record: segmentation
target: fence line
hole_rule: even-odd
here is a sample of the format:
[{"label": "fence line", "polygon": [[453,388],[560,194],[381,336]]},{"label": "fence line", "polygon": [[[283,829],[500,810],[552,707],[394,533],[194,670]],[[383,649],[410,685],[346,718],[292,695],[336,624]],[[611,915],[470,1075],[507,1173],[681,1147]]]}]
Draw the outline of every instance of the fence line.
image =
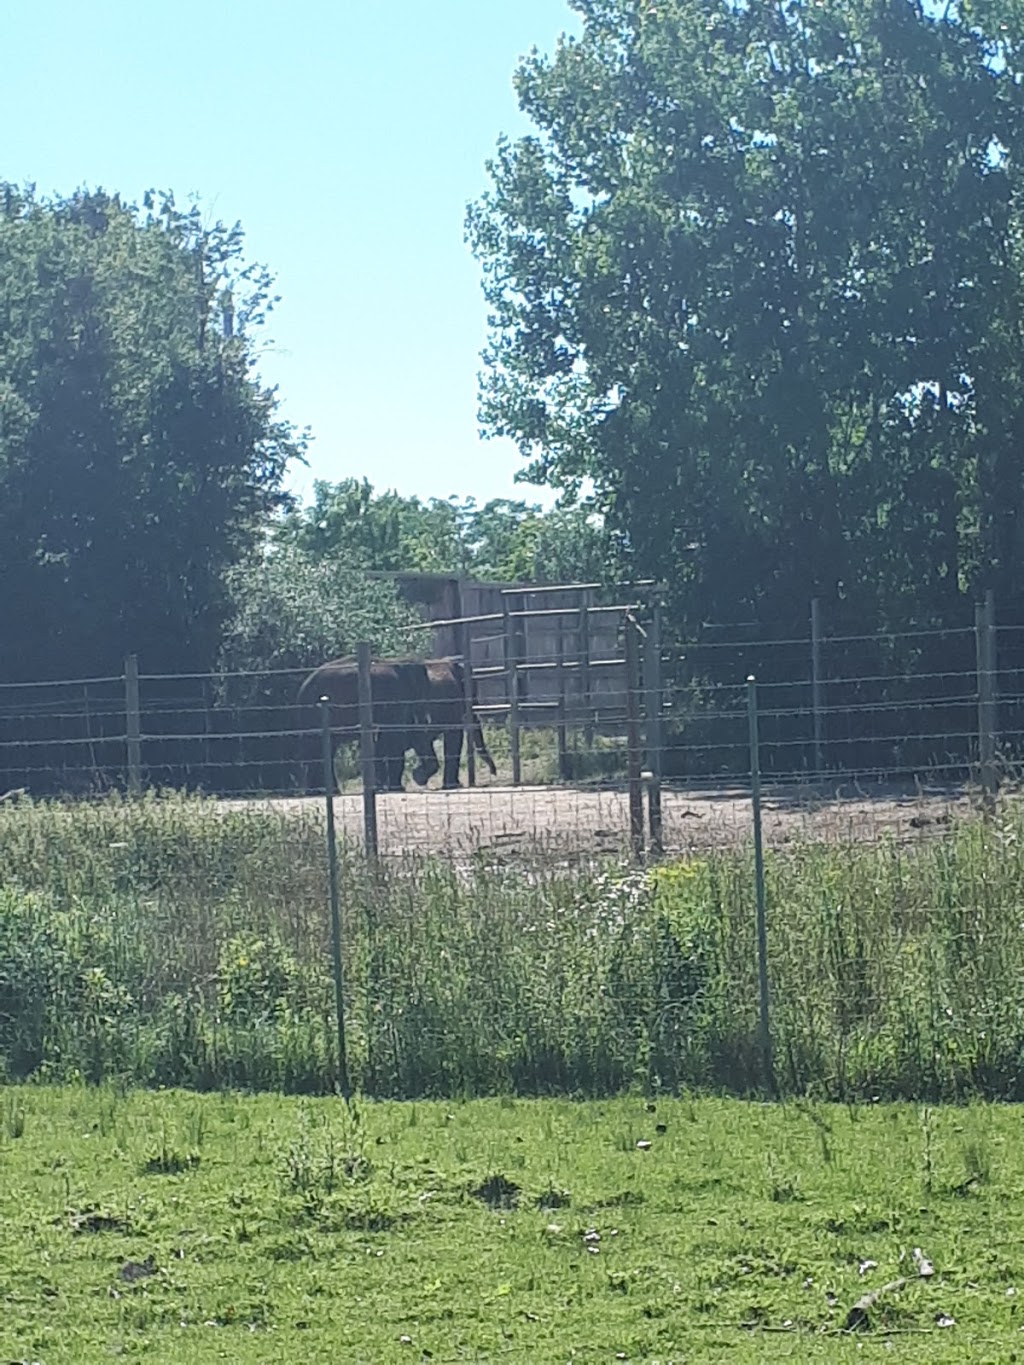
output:
[{"label": "fence line", "polygon": [[[512,839],[510,810],[541,809],[540,787],[571,788],[559,811],[580,811],[596,792],[617,788],[627,801],[612,817],[631,848],[648,839],[654,852],[680,839],[676,795],[708,783],[732,784],[748,775],[744,676],[757,672],[762,775],[767,784],[940,777],[976,778],[991,801],[1001,770],[1024,738],[1024,656],[1018,661],[1013,626],[997,626],[992,598],[979,607],[973,627],[828,635],[822,605],[810,606],[807,638],[691,642],[664,650],[657,603],[634,609],[581,602],[569,607],[520,607],[520,590],[504,594],[501,615],[455,618],[475,702],[465,693],[460,711],[467,783],[482,790],[475,814],[484,826]],[[146,673],[129,656],[121,676],[0,685],[0,791],[24,787],[37,794],[119,787],[135,792],[149,785],[199,787],[221,796],[302,794],[306,746],[315,739],[317,720],[302,711],[287,680],[307,675],[302,668],[172,674]],[[365,717],[359,740],[408,730],[383,698],[371,699],[372,726]],[[498,782],[483,772],[470,736],[477,718],[485,725],[498,769]],[[502,647],[502,662],[476,661],[481,643]],[[377,785],[364,751],[362,790]],[[477,635],[475,626],[501,620],[503,630]],[[647,803],[637,836],[637,788]],[[782,647],[797,653],[771,664],[772,652]],[[526,656],[525,623],[538,625]],[[383,846],[394,831],[386,819],[379,835]],[[845,647],[866,642],[872,646],[853,655]]]}]

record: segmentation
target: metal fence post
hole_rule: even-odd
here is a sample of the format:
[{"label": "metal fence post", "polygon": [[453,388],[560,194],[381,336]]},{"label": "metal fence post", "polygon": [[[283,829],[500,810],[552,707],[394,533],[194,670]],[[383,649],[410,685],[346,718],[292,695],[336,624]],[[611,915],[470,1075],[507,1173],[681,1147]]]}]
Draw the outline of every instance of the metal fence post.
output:
[{"label": "metal fence post", "polygon": [[519,712],[519,683],[516,623],[509,605],[509,600],[506,596],[503,600],[504,653],[509,709],[509,735],[512,770],[512,781],[514,786],[521,785],[520,717]]},{"label": "metal fence post", "polygon": [[626,689],[627,765],[630,835],[633,854],[638,861],[643,859],[645,848],[641,746],[640,700],[639,633],[637,622],[631,613],[627,613],[624,621]]},{"label": "metal fence post", "polygon": [[138,658],[134,653],[126,656],[124,665],[127,767],[127,785],[129,793],[134,796],[140,796],[142,789],[141,742],[141,715]]},{"label": "metal fence post", "polygon": [[321,718],[321,745],[325,801],[329,899],[331,922],[333,971],[334,977],[337,1033],[337,1078],[340,1091],[347,1103],[350,1096],[346,1049],[338,866],[334,809],[334,790],[333,749],[331,736],[329,699],[325,696],[319,699]]},{"label": "metal fence post", "polygon": [[976,650],[978,689],[979,772],[985,809],[990,811],[994,804],[997,787],[995,764],[996,705],[995,696],[995,617],[994,592],[988,590],[984,603],[976,603],[975,614]]},{"label": "metal fence post", "polygon": [[759,997],[759,1029],[763,1080],[771,1092],[775,1091],[770,1024],[770,1008],[767,954],[766,903],[763,850],[758,713],[755,676],[750,674],[747,680],[751,784],[754,838],[757,942]]},{"label": "metal fence post", "polygon": [[821,627],[821,606],[820,599],[816,597],[811,600],[810,622],[811,634],[811,660],[814,764],[815,774],[820,776],[824,770],[823,751],[823,694],[821,646],[822,642]]},{"label": "metal fence post", "polygon": [[376,761],[374,735],[371,667],[371,648],[368,642],[360,642],[357,646],[357,664],[358,698],[365,845],[367,856],[371,859],[376,859],[378,852],[378,836],[376,802]]},{"label": "metal fence post", "polygon": [[662,683],[661,674],[661,606],[656,602],[652,609],[644,656],[644,678],[646,697],[646,723],[647,761],[650,774],[648,785],[648,813],[651,851],[658,857],[664,852],[661,784],[664,740]]}]

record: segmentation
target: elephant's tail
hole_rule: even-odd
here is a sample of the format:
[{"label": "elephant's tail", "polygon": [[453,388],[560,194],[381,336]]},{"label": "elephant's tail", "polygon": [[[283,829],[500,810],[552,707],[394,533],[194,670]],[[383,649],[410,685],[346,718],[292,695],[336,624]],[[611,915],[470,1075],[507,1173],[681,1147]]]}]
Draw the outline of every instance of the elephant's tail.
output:
[{"label": "elephant's tail", "polygon": [[473,740],[477,750],[493,777],[497,775],[497,770],[494,761],[487,748],[479,719],[474,710]]}]

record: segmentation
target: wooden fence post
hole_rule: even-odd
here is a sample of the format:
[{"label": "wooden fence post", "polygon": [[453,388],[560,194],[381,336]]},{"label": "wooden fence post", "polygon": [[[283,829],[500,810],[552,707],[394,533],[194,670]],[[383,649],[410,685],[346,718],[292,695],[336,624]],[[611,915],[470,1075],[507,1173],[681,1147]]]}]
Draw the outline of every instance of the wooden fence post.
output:
[{"label": "wooden fence post", "polygon": [[624,622],[625,648],[627,752],[627,770],[631,845],[634,856],[638,861],[643,859],[645,846],[641,749],[639,641],[638,624],[631,613],[627,613]]},{"label": "wooden fence post", "polygon": [[371,666],[371,648],[368,642],[360,642],[357,647],[358,700],[363,797],[364,830],[366,851],[369,859],[376,860],[378,852],[378,835],[376,801],[376,759],[374,737]]},{"label": "wooden fence post", "polygon": [[473,736],[476,720],[473,704],[474,692],[472,654],[472,641],[469,623],[463,620],[457,628],[459,639],[458,649],[463,661],[464,708],[463,723],[465,733],[467,786],[473,788],[476,782],[475,753]]},{"label": "wooden fence post", "polygon": [[504,658],[509,709],[508,716],[510,749],[512,768],[512,781],[514,786],[521,785],[520,717],[519,712],[519,682],[516,621],[509,606],[509,599],[506,595],[503,599]]},{"label": "wooden fence post", "polygon": [[564,619],[560,615],[556,618],[555,645],[555,655],[557,690],[557,737],[558,769],[560,781],[569,781],[571,776],[567,740],[567,713],[566,681],[564,651]]},{"label": "wooden fence post", "polygon": [[813,739],[814,764],[816,776],[820,776],[824,770],[823,747],[823,700],[821,642],[821,622],[820,599],[816,597],[811,602],[811,659],[812,681]]},{"label": "wooden fence post", "polygon": [[140,795],[142,790],[141,742],[141,714],[138,659],[135,653],[125,656],[125,683],[126,744],[127,752],[127,784],[129,793],[134,796]]},{"label": "wooden fence post", "polygon": [[593,748],[594,730],[591,708],[590,657],[591,651],[589,606],[592,600],[592,593],[588,590],[583,593],[582,601],[579,609],[578,641],[579,661],[579,687],[581,718],[583,723],[584,741],[588,750]]},{"label": "wooden fence post", "polygon": [[463,662],[463,682],[464,692],[463,727],[465,732],[467,785],[472,788],[476,781],[475,753],[473,739],[473,730],[475,718],[473,707],[473,694],[472,637],[470,624],[463,619],[466,613],[463,579],[459,577],[454,580],[454,615],[457,620],[455,628],[455,647]]}]

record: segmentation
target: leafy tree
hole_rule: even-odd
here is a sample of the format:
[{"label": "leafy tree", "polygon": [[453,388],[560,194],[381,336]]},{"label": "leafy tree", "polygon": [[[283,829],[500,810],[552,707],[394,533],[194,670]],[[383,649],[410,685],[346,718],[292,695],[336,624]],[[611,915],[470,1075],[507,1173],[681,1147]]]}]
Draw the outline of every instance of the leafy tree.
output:
[{"label": "leafy tree", "polygon": [[278,534],[283,543],[292,543],[315,557],[344,556],[351,564],[378,571],[412,570],[450,572],[461,560],[460,530],[456,505],[437,498],[426,505],[417,498],[405,498],[392,491],[377,495],[368,481],[351,478],[335,484],[316,480],[312,504],[294,510],[282,519]]},{"label": "leafy tree", "polygon": [[418,571],[507,581],[568,581],[604,577],[613,558],[611,544],[592,508],[582,503],[545,512],[520,500],[494,499],[478,507],[475,500],[405,498],[392,491],[376,495],[368,481],[349,479],[336,484],[316,481],[312,503],[288,513],[280,522],[279,538],[315,558],[338,558],[367,569],[391,572]]},{"label": "leafy tree", "polygon": [[[233,609],[225,627],[219,665],[225,670],[258,672],[281,669],[310,668],[330,658],[351,654],[360,641],[369,641],[377,654],[390,655],[422,651],[425,640],[414,628],[420,618],[411,607],[401,600],[393,583],[372,578],[343,558],[315,557],[292,544],[271,544],[260,555],[229,570],[227,580]],[[291,696],[295,687],[284,689]]]},{"label": "leafy tree", "polygon": [[670,578],[679,622],[695,630],[705,619],[803,619],[808,596],[833,594],[877,622],[950,616],[964,591],[991,584],[1008,596],[1024,571],[1024,412],[1021,167],[1024,150],[1023,10],[1010,0],[934,8],[908,0],[782,0],[738,5],[728,0],[569,0],[584,22],[581,38],[563,40],[553,58],[529,56],[516,74],[520,103],[538,131],[516,142],[502,141],[490,166],[492,186],[466,220],[494,321],[482,398],[486,427],[518,441],[532,479],[574,493],[586,479],[635,572]]},{"label": "leafy tree", "polygon": [[223,575],[254,543],[267,516],[282,504],[281,475],[303,444],[276,413],[276,397],[256,378],[254,337],[274,303],[268,273],[244,262],[241,229],[204,225],[198,209],[179,210],[171,196],[147,195],[141,211],[100,190],[49,200],[0,183],[0,577],[4,585],[0,613],[4,676],[32,679],[117,671],[126,652],[138,651],[147,670],[212,666],[228,604]]}]

